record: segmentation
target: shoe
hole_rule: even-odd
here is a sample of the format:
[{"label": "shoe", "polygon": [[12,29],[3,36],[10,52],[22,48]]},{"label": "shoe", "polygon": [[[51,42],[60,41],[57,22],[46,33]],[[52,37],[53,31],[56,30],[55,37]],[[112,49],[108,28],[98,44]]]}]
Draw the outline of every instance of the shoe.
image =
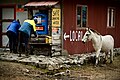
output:
[{"label": "shoe", "polygon": [[17,51],[13,51],[13,53],[17,54],[18,52]]},{"label": "shoe", "polygon": [[12,52],[16,54],[19,52]]},{"label": "shoe", "polygon": [[11,53],[12,53],[11,49],[10,52]]}]

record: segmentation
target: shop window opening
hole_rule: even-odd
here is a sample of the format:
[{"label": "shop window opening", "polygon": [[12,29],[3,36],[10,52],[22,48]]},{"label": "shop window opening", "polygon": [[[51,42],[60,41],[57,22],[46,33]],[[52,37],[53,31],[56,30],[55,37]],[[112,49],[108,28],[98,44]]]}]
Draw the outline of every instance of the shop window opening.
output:
[{"label": "shop window opening", "polygon": [[87,12],[88,14],[87,9],[88,9],[86,5],[77,5],[76,12],[77,13],[76,17],[77,21],[76,19],[77,26],[78,28],[82,27],[86,27],[87,25]]},{"label": "shop window opening", "polygon": [[113,7],[109,7],[107,11],[107,27],[115,27],[115,8]]}]

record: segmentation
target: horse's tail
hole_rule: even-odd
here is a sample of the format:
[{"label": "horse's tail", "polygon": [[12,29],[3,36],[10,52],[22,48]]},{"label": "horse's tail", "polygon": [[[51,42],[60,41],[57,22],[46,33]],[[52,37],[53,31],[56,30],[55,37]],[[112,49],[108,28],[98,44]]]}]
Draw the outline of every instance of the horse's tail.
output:
[{"label": "horse's tail", "polygon": [[114,40],[113,36],[109,35],[111,36],[111,40],[113,43],[113,49],[114,47]]}]

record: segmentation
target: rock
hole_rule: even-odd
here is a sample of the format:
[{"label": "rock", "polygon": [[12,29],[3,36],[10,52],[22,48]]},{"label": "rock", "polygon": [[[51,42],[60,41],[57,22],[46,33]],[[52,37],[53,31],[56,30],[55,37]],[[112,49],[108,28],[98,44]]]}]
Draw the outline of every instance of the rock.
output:
[{"label": "rock", "polygon": [[24,72],[28,73],[31,72],[27,69],[23,69]]},{"label": "rock", "polygon": [[60,67],[60,69],[65,68],[70,68],[72,66],[65,64],[61,64]]},{"label": "rock", "polygon": [[65,76],[66,73],[65,72],[62,72],[54,74],[54,76]]},{"label": "rock", "polygon": [[67,50],[63,50],[62,53],[63,56],[69,56],[69,54]]},{"label": "rock", "polygon": [[38,64],[36,66],[40,68],[45,69],[47,68],[47,64],[46,64],[42,62],[35,63]]},{"label": "rock", "polygon": [[55,68],[51,65],[48,65],[48,69],[49,71],[53,71],[54,69]]},{"label": "rock", "polygon": [[71,72],[71,71],[67,69],[66,72],[66,76],[70,76]]},{"label": "rock", "polygon": [[55,52],[51,55],[54,56],[58,56],[62,54],[59,52]]},{"label": "rock", "polygon": [[65,72],[60,72],[53,75],[56,76],[60,76],[58,77],[63,76],[70,76],[71,73],[70,70],[67,69]]}]

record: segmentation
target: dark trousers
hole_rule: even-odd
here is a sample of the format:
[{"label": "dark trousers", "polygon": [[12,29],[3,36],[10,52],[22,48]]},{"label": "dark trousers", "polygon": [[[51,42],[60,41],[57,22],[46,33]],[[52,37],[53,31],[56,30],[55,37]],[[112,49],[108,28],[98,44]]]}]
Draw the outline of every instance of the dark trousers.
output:
[{"label": "dark trousers", "polygon": [[18,40],[17,42],[18,38],[14,32],[10,31],[9,32],[8,30],[7,35],[9,39],[9,44],[10,52],[17,53],[17,44]]},{"label": "dark trousers", "polygon": [[18,56],[21,56],[21,52],[25,52],[26,55],[28,55],[28,47],[29,37],[26,33],[22,32],[19,32],[19,36],[18,49],[20,55]]}]

